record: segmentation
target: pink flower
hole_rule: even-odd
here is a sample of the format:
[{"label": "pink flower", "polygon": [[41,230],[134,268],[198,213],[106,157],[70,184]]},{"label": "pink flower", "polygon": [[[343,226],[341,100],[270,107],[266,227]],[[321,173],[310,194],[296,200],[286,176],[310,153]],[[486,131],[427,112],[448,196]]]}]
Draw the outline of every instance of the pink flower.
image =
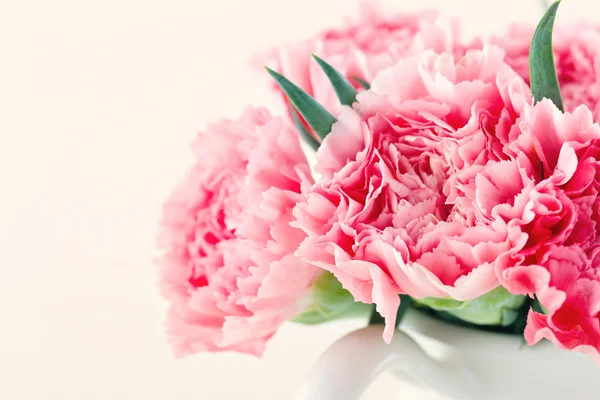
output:
[{"label": "pink flower", "polygon": [[[556,25],[553,35],[553,47],[555,51],[555,61],[565,107],[567,111],[572,111],[583,103],[591,109],[596,120],[600,117],[600,28],[583,23],[569,25]],[[499,45],[505,49],[507,54],[506,61],[529,83],[529,49],[535,28],[533,26],[511,25],[507,32],[501,36],[492,38],[492,43]]]},{"label": "pink flower", "polygon": [[166,254],[161,263],[162,288],[171,305],[168,324],[171,341],[177,353],[181,355],[202,351],[223,351],[228,350],[261,355],[266,342],[283,322],[293,317],[301,310],[300,301],[307,292],[318,270],[292,255],[305,236],[301,230],[290,226],[293,206],[301,200],[301,186],[310,174],[295,133],[280,118],[274,119],[263,109],[248,109],[239,121],[225,120],[209,127],[206,133],[199,135],[194,145],[196,163],[165,205],[160,240]]},{"label": "pink flower", "polygon": [[[339,113],[340,104],[327,78],[316,62],[312,59],[311,54],[316,54],[346,76],[360,89],[361,85],[355,78],[368,82],[372,81],[377,73],[405,57],[420,53],[426,49],[463,55],[466,47],[460,43],[458,25],[455,21],[439,18],[435,12],[427,11],[416,14],[391,14],[385,13],[370,2],[364,1],[361,5],[359,19],[349,21],[343,28],[328,30],[320,33],[313,38],[276,49],[261,60],[260,65],[266,64],[276,70],[301,87],[335,115]],[[272,88],[284,102],[284,109],[287,109],[287,102],[275,84]]]},{"label": "pink flower", "polygon": [[478,182],[480,192],[485,192],[486,200],[495,205],[488,214],[497,223],[505,223],[516,237],[521,234],[521,242],[511,256],[512,263],[505,263],[497,269],[500,282],[513,294],[536,294],[542,305],[548,310],[548,314],[530,313],[526,333],[527,342],[534,343],[546,337],[561,347],[584,352],[591,355],[600,363],[600,257],[599,180],[600,126],[594,123],[591,111],[585,106],[580,106],[571,113],[562,113],[547,99],[533,107],[526,107],[520,120],[513,130],[513,140],[509,147],[517,157],[493,178]]},{"label": "pink flower", "polygon": [[538,293],[538,298],[548,311],[546,315],[534,312],[530,312],[525,333],[526,340],[531,345],[545,338],[565,349],[582,352],[592,357],[600,365],[600,269],[597,258],[598,246],[594,250],[593,259],[579,246],[554,247],[544,260],[551,276],[550,287]]},{"label": "pink flower", "polygon": [[296,253],[308,261],[332,272],[357,301],[377,304],[377,309],[386,319],[385,340],[391,340],[400,292],[416,297],[450,297],[461,301],[476,298],[499,286],[495,270],[506,268],[515,245],[507,224],[485,217],[477,202],[473,181],[487,166],[511,158],[506,153],[512,128],[526,105],[531,102],[531,95],[524,81],[504,63],[502,50],[486,46],[482,51],[469,51],[464,58],[456,60],[449,54],[438,55],[431,51],[401,60],[398,64],[379,73],[372,83],[371,89],[359,95],[354,110],[344,106],[337,122],[317,153],[318,161],[316,169],[322,176],[308,192],[306,199],[293,209],[298,224],[308,236]]},{"label": "pink flower", "polygon": [[511,142],[506,151],[515,157],[501,168],[487,170],[475,180],[475,191],[481,193],[479,199],[484,215],[498,223],[506,224],[519,251],[511,256],[512,260],[505,270],[498,270],[500,282],[514,294],[533,294],[546,288],[551,277],[543,261],[553,248],[568,245],[595,246],[598,234],[596,226],[598,202],[595,185],[597,157],[600,151],[596,142],[600,136],[600,126],[593,124],[591,112],[583,105],[571,113],[562,113],[548,100],[544,100],[534,107],[526,107],[520,120],[511,133]]}]

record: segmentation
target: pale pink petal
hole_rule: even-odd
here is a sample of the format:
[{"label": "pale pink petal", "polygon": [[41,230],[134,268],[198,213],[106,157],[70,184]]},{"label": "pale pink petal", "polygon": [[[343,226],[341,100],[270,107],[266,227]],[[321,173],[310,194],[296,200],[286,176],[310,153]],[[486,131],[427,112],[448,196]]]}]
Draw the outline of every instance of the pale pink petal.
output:
[{"label": "pale pink petal", "polygon": [[205,134],[200,134],[193,147],[197,157],[195,165],[165,205],[160,243],[166,254],[160,262],[162,291],[171,304],[168,321],[170,340],[178,356],[201,351],[235,351],[261,356],[266,344],[281,324],[301,311],[301,300],[310,290],[311,284],[321,270],[292,255],[306,236],[301,230],[292,226],[292,209],[302,198],[301,191],[310,173],[296,134],[283,119],[271,117],[264,109],[248,109],[238,121],[224,120],[210,126]]}]

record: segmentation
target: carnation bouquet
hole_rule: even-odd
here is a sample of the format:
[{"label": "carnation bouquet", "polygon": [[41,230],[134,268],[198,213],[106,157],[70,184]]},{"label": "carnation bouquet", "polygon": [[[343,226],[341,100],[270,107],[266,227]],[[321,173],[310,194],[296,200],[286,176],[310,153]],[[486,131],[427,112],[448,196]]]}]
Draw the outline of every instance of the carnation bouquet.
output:
[{"label": "carnation bouquet", "polygon": [[382,342],[391,342],[406,311],[422,313],[447,325],[521,338],[530,347],[545,339],[564,351],[580,352],[600,365],[600,124],[600,28],[588,24],[553,26],[560,1],[551,5],[537,26],[510,25],[504,35],[462,41],[458,22],[428,11],[417,14],[386,14],[365,5],[361,18],[340,29],[325,31],[310,39],[280,47],[258,57],[270,76],[262,71],[279,105],[279,117],[263,108],[249,107],[239,119],[218,121],[199,134],[193,146],[196,162],[165,203],[160,243],[166,255],[159,261],[163,293],[171,304],[168,320],[169,339],[179,356],[199,352],[235,351],[260,356],[280,325],[289,320],[314,325],[348,315],[364,315],[371,326],[382,327]]}]

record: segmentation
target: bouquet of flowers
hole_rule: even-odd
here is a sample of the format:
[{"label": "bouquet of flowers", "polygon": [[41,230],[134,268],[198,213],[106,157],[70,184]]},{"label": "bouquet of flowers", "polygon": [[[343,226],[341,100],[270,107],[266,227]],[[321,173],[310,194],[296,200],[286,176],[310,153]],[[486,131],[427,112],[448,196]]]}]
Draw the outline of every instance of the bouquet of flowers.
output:
[{"label": "bouquet of flowers", "polygon": [[389,15],[365,5],[359,21],[349,21],[345,28],[322,32],[313,38],[273,50],[261,58],[273,80],[262,70],[279,104],[282,116],[274,116],[264,108],[248,108],[238,120],[223,120],[209,126],[192,144],[197,160],[165,204],[159,240],[165,255],[160,259],[161,287],[171,306],[168,318],[169,337],[177,355],[206,351],[236,351],[260,356],[280,325],[289,320],[315,325],[360,310],[371,310],[370,324],[385,324],[383,339],[389,342],[405,311],[412,307],[454,324],[524,336],[530,346],[546,338],[561,348],[585,353],[600,364],[600,101],[600,27],[585,25],[552,27],[560,1],[552,4],[537,26],[510,26],[503,36],[461,41],[458,22],[428,12],[410,15]]}]

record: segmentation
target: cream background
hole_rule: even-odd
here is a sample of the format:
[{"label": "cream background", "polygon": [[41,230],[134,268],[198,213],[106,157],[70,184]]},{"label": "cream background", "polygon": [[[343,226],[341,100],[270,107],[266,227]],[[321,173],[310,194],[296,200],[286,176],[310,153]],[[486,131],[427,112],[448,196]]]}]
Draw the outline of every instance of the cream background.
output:
[{"label": "cream background", "polygon": [[[153,264],[155,230],[160,203],[190,160],[187,145],[207,121],[222,116],[237,116],[245,103],[262,104],[266,97],[254,75],[244,67],[251,53],[279,41],[303,37],[354,9],[348,0],[223,0],[219,1],[85,0],[0,0],[0,260],[0,399],[94,400],[99,399],[289,399],[318,354],[337,337],[365,322],[359,321],[340,322],[313,328],[288,325],[275,337],[263,361],[235,354],[199,355],[181,360],[173,359],[163,334],[164,304],[157,294]],[[538,0],[420,1],[386,1],[391,8],[411,10],[428,4],[464,18],[469,31],[498,31],[510,19],[535,22],[541,14]],[[384,378],[371,389],[372,397],[433,400],[439,398]],[[578,14],[598,14],[594,0],[565,0],[559,15],[564,21]]]}]

